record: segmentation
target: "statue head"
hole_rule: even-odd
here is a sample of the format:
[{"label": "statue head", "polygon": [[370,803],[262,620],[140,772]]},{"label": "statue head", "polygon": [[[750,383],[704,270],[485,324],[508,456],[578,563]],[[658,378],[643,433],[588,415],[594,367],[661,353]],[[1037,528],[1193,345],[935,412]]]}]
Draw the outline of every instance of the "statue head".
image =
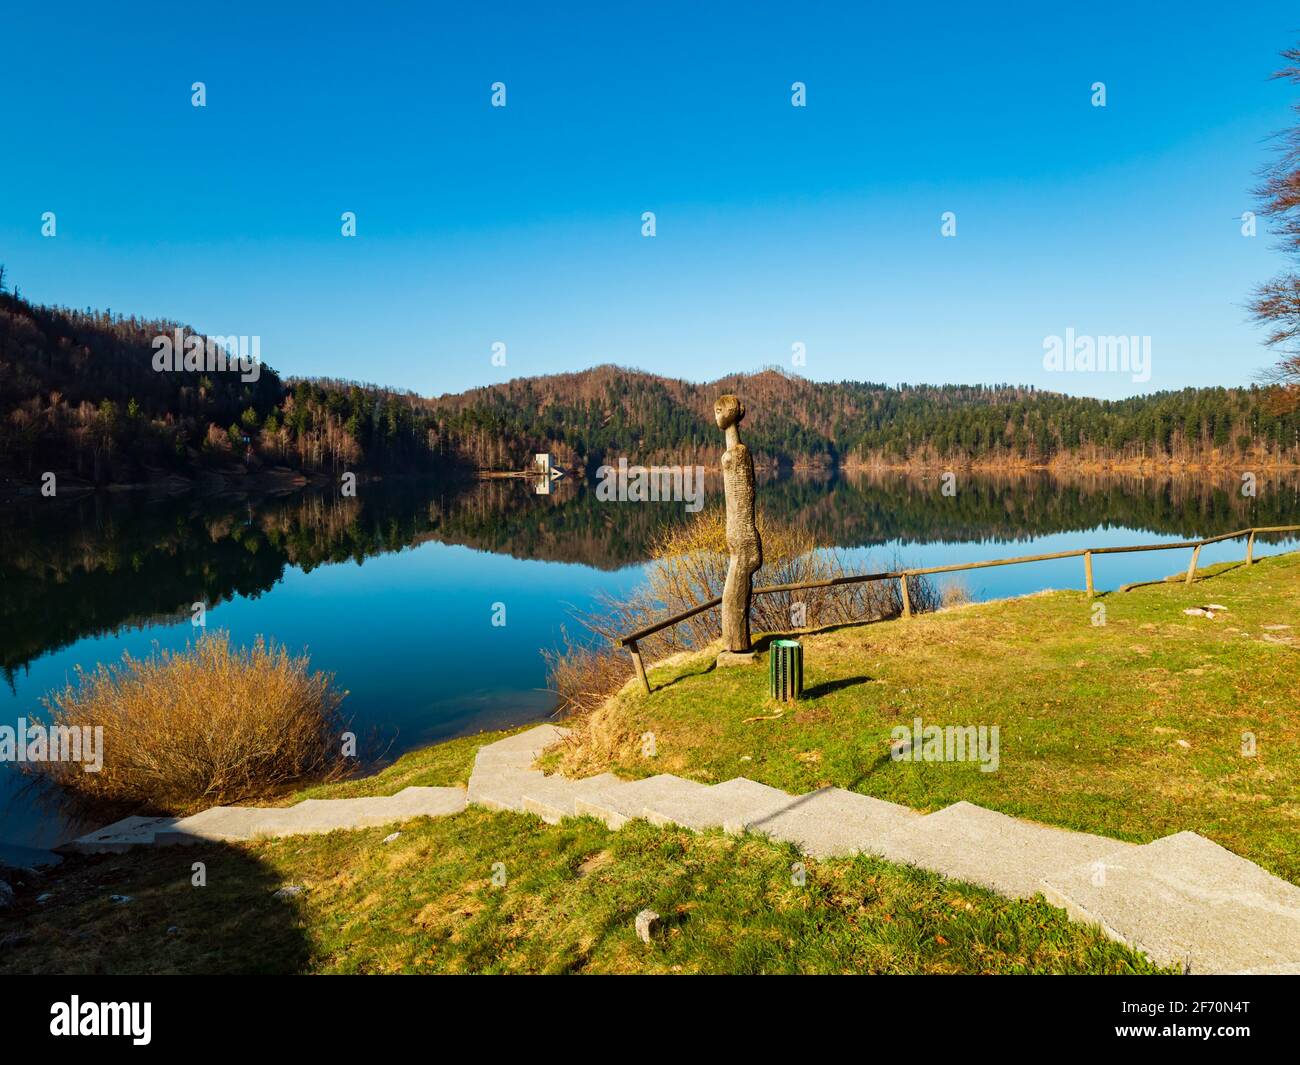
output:
[{"label": "statue head", "polygon": [[745,415],[745,407],[735,395],[727,394],[718,398],[715,402],[714,409],[715,420],[720,430],[725,430],[740,423]]}]

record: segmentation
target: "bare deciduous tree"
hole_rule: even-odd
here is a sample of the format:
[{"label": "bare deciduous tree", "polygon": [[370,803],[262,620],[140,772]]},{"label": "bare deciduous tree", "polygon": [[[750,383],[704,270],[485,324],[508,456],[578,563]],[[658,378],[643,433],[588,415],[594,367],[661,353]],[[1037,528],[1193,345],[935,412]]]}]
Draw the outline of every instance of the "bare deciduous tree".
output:
[{"label": "bare deciduous tree", "polygon": [[[1265,379],[1276,386],[1277,405],[1284,410],[1300,409],[1300,274],[1289,271],[1259,286],[1249,307],[1255,319],[1269,328],[1267,343],[1281,353],[1281,360],[1265,374]],[[1274,230],[1281,236],[1283,250],[1300,260],[1300,101],[1291,106],[1297,117],[1297,124],[1277,134],[1279,141],[1277,155],[1262,175],[1262,183],[1255,191],[1260,203],[1259,213],[1271,220]],[[1282,55],[1287,64],[1272,76],[1300,85],[1300,44],[1284,51]]]}]

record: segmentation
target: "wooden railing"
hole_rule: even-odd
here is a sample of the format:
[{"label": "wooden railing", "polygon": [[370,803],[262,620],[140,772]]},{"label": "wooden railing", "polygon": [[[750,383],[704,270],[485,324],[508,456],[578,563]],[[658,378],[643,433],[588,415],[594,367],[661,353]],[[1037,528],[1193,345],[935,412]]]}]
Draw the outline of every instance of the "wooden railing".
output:
[{"label": "wooden railing", "polygon": [[[1245,564],[1252,565],[1256,535],[1300,531],[1300,525],[1266,527],[1253,527],[1198,540],[1131,546],[1090,548],[985,561],[844,576],[817,581],[755,587],[752,594],[759,595],[895,579],[899,580],[903,618],[913,616],[907,578],[1001,566],[1078,557],[1083,557],[1087,595],[1095,596],[1092,560],[1095,555],[1183,549],[1194,549],[1184,581],[1189,585],[1194,581],[1201,548],[1206,545],[1247,536]],[[618,638],[617,643],[629,650],[638,676],[648,695],[651,689],[638,646],[640,640],[720,605],[721,597],[714,598]],[[1132,584],[1118,590],[1127,590]]]}]

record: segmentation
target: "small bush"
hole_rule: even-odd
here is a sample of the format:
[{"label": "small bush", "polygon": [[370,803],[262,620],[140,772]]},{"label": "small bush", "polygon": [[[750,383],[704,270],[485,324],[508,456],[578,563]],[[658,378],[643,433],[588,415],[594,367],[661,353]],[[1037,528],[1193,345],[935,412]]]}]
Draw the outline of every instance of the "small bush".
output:
[{"label": "small bush", "polygon": [[578,639],[562,627],[559,646],[553,649],[543,649],[541,653],[546,667],[549,689],[557,695],[559,702],[558,713],[568,715],[593,711],[622,687],[634,671],[626,650],[603,639]]},{"label": "small bush", "polygon": [[954,579],[943,585],[940,594],[940,609],[947,609],[969,605],[975,601],[968,584],[960,579]]},{"label": "small bush", "polygon": [[341,754],[342,719],[338,709],[346,693],[334,689],[332,675],[309,672],[307,657],[291,657],[284,648],[258,639],[253,648],[231,648],[226,632],[215,632],[180,652],[160,651],[141,661],[125,654],[121,665],[78,674],[75,683],[43,699],[54,726],[103,726],[103,768],[90,774],[77,763],[34,763],[31,768],[85,802],[178,813],[270,795],[300,781],[337,777],[347,768]]}]

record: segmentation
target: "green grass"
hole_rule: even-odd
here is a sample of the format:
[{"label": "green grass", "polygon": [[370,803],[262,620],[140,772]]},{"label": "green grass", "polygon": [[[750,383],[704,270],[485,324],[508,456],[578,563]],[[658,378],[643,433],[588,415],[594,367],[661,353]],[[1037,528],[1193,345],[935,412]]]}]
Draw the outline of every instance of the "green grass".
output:
[{"label": "green grass", "polygon": [[404,754],[391,765],[374,774],[338,782],[308,786],[286,797],[282,804],[291,805],[306,799],[333,799],[392,795],[410,786],[444,786],[467,785],[473,766],[474,758],[479,748],[533,726],[525,726],[520,728],[480,733],[447,741]]},{"label": "green grass", "polygon": [[[777,842],[633,824],[616,833],[587,818],[549,827],[533,817],[470,809],[459,816],[411,821],[386,845],[390,827],[233,845],[167,849],[68,861],[59,872],[20,887],[16,906],[0,916],[0,940],[18,934],[0,953],[0,972],[134,973],[613,972],[1125,973],[1155,971],[1145,960],[1040,901],[1011,901],[977,888],[862,856],[818,863]],[[583,772],[612,767],[631,777],[670,771],[708,782],[744,775],[797,793],[832,783],[929,811],[962,799],[1041,822],[1141,841],[1190,828],[1300,883],[1300,642],[1300,599],[1300,555],[1222,572],[1190,589],[1176,583],[1105,596],[1106,625],[1092,625],[1092,603],[1077,593],[1055,593],[805,636],[807,698],[785,711],[767,701],[763,668],[714,671],[703,658],[651,673],[660,690],[648,698],[630,689],[580,727],[581,740],[549,758]],[[371,777],[306,789],[291,799],[390,794],[406,786],[465,783],[477,748],[507,733],[486,733],[414,752]],[[928,724],[997,724],[1001,731],[1000,770],[986,775],[971,763],[902,763],[889,759],[890,729],[916,717]],[[632,920],[646,906],[665,916],[664,927],[652,947],[638,942]],[[1214,621],[1183,616],[1182,608],[1211,601],[1230,607]],[[642,758],[641,735],[655,733],[657,757]],[[291,900],[272,897],[286,883],[307,888]],[[1258,737],[1255,757],[1242,756],[1242,733]],[[207,885],[193,886],[194,862],[204,863]],[[790,880],[796,861],[805,866],[805,884]],[[122,906],[107,901],[115,893],[134,897]],[[506,884],[492,883],[497,862]]]},{"label": "green grass", "polygon": [[[833,784],[928,811],[962,800],[1044,823],[1141,842],[1191,829],[1297,883],[1300,875],[1300,554],[1271,557],[1251,567],[1218,567],[1214,576],[1187,587],[1180,581],[1089,600],[1079,592],[1056,592],[804,636],[806,698],[784,711],[768,699],[766,668],[714,670],[709,655],[650,673],[657,690],[649,697],[631,687],[588,721],[584,741],[557,760],[582,773],[611,768],[631,777],[670,772],[710,783],[742,775],[795,793]],[[888,756],[892,729],[919,717],[927,725],[999,725],[1000,770],[983,774],[973,762],[895,762]],[[1185,606],[1224,604],[1230,611],[1211,620],[1184,616]],[[643,758],[641,736],[654,732],[657,757]],[[1256,756],[1242,756],[1246,732],[1256,736]],[[1092,624],[1094,602],[1105,606],[1105,625]]]},{"label": "green grass", "polygon": [[[74,861],[52,885],[22,890],[16,912],[2,920],[0,936],[21,929],[29,938],[0,952],[2,973],[574,973],[1124,973],[1157,971],[1145,960],[1041,902],[1013,902],[974,888],[864,857],[824,862],[801,859],[789,845],[633,824],[615,833],[589,818],[550,827],[533,817],[471,809],[455,817],[412,821],[387,845],[388,828],[288,838],[244,846],[173,848]],[[663,929],[650,947],[634,935],[634,915],[647,906],[664,916]],[[283,884],[303,885],[303,894],[284,901],[272,895]],[[191,885],[195,861],[206,866],[207,886]],[[796,861],[806,867],[802,886],[791,877]],[[53,892],[43,906],[30,897],[39,889]],[[127,905],[108,902],[113,893],[133,896]],[[496,862],[506,883],[492,882]]]}]

